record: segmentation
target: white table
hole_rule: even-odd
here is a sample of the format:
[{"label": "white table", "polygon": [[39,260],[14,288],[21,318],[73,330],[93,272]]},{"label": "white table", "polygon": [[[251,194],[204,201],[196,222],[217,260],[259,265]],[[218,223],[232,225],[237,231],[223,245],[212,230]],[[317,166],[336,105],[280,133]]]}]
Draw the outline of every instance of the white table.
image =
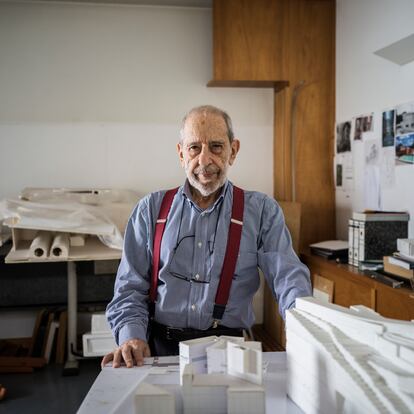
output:
[{"label": "white table", "polygon": [[[141,381],[162,385],[176,395],[176,414],[182,413],[182,402],[179,384],[179,370],[157,375],[150,374],[152,358],[146,359],[148,364],[141,367],[125,368],[127,367],[113,368],[108,366],[103,369],[96,379],[79,409],[77,414],[129,414],[134,412],[133,403],[135,390]],[[303,412],[286,396],[286,379],[287,375],[286,360],[286,352],[263,353],[263,362],[268,363],[264,381],[266,393],[266,413],[291,414],[299,414]],[[159,357],[159,364],[170,362],[178,363],[178,357]]]},{"label": "white table", "polygon": [[24,247],[17,250],[11,250],[4,261],[7,263],[34,263],[67,262],[67,275],[68,283],[67,287],[68,293],[67,297],[68,313],[67,358],[63,371],[64,375],[77,375],[79,365],[76,356],[78,354],[77,347],[77,284],[76,262],[85,261],[112,260],[116,260],[121,258],[121,250],[112,249],[99,242],[97,238],[88,238],[85,247],[72,247],[70,256],[66,258],[44,258],[39,259],[29,258],[28,250],[31,243],[25,241],[20,244]]}]

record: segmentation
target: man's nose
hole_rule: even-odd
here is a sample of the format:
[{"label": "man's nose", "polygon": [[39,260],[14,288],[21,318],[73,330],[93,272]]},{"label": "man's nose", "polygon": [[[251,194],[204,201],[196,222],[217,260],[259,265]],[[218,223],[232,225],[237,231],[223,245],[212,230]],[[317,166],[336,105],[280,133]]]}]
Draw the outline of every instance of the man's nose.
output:
[{"label": "man's nose", "polygon": [[208,147],[202,147],[201,151],[199,155],[199,165],[202,166],[208,166],[211,162],[211,155],[210,151]]}]

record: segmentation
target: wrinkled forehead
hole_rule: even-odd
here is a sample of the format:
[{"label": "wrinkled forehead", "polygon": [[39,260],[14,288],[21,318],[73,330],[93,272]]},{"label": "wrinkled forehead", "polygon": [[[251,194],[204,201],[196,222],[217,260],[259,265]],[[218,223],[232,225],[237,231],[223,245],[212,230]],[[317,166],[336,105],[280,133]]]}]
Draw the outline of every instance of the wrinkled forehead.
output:
[{"label": "wrinkled forehead", "polygon": [[207,112],[203,112],[201,113],[191,114],[186,121],[183,128],[183,141],[187,142],[190,141],[208,141],[214,139],[228,139],[227,126],[224,119],[221,115]]}]

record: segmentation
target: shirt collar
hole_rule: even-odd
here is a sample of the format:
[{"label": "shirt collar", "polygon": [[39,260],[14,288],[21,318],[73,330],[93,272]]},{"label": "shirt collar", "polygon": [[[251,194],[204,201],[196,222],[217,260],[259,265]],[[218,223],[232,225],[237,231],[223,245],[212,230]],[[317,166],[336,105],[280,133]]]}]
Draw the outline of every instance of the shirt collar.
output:
[{"label": "shirt collar", "polygon": [[[226,195],[229,187],[231,191],[232,186],[231,182],[227,179],[226,180],[223,186],[222,186],[220,194],[216,201],[207,209],[204,211],[211,211],[215,209],[222,201]],[[199,206],[193,201],[191,193],[190,184],[187,178],[182,188],[182,193],[185,198],[189,201],[189,203],[199,209]]]}]

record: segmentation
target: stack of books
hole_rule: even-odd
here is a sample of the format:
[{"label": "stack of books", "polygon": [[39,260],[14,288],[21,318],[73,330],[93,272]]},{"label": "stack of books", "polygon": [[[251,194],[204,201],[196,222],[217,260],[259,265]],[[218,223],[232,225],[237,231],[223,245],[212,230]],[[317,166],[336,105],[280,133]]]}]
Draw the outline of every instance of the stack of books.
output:
[{"label": "stack of books", "polygon": [[391,256],[384,256],[384,271],[390,275],[399,277],[409,281],[414,290],[414,239],[398,239],[397,243],[398,251]]},{"label": "stack of books", "polygon": [[408,237],[408,228],[409,214],[404,212],[367,211],[360,213],[354,212],[352,217],[349,221],[349,248],[348,263],[355,266],[359,266],[361,262],[377,261],[381,262],[384,256],[392,255],[397,249],[397,239],[404,239]]}]

